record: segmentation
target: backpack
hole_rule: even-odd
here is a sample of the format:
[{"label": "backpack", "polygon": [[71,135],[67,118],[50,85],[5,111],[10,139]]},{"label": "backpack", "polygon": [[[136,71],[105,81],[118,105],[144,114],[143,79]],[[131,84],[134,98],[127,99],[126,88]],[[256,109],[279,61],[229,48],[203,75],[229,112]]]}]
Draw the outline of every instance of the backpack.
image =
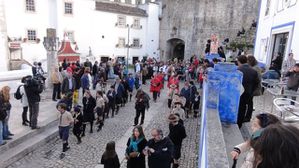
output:
[{"label": "backpack", "polygon": [[17,90],[14,94],[15,99],[20,100],[22,97],[23,96],[20,92],[20,87],[24,85],[20,85],[17,89]]}]

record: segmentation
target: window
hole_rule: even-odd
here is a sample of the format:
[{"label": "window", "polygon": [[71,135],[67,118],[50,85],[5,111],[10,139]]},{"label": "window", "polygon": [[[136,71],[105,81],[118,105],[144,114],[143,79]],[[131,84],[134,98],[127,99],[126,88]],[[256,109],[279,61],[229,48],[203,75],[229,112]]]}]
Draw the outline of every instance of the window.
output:
[{"label": "window", "polygon": [[69,2],[65,2],[65,14],[73,14],[73,4]]},{"label": "window", "polygon": [[119,38],[118,43],[118,47],[121,48],[125,47],[125,38]]},{"label": "window", "polygon": [[132,4],[132,0],[125,0],[125,3],[130,4]]},{"label": "window", "polygon": [[118,16],[118,20],[117,25],[120,27],[124,27],[126,24],[126,17],[124,16]]},{"label": "window", "polygon": [[136,5],[138,5],[142,4],[142,0],[136,0],[135,3],[136,1]]},{"label": "window", "polygon": [[114,0],[114,2],[121,2],[121,0]]},{"label": "window", "polygon": [[66,33],[66,35],[70,41],[71,42],[73,42],[71,43],[75,42],[74,36],[74,32],[72,31],[68,31],[64,33]]},{"label": "window", "polygon": [[141,29],[140,24],[140,19],[139,18],[135,18],[133,22],[133,28],[139,29],[140,27]]},{"label": "window", "polygon": [[266,8],[265,12],[265,16],[268,16],[270,11],[271,0],[267,0]]},{"label": "window", "polygon": [[36,30],[27,30],[27,35],[28,41],[36,41],[37,37],[37,35]]},{"label": "window", "polygon": [[135,48],[139,48],[140,46],[140,39],[134,38],[133,41],[132,47]]},{"label": "window", "polygon": [[26,0],[26,11],[36,12],[35,11],[35,4],[34,0]]}]

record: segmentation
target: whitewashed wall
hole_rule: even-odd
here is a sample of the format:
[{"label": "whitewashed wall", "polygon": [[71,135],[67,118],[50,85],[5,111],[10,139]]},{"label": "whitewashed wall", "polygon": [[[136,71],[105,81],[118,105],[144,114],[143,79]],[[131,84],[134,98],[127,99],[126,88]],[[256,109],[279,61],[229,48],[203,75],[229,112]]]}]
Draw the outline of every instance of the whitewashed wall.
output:
[{"label": "whitewashed wall", "polygon": [[[22,43],[23,58],[29,62],[45,60],[46,58],[46,52],[42,43],[46,33],[46,28],[56,28],[59,39],[63,39],[64,31],[74,31],[74,38],[77,43],[81,56],[86,56],[89,52],[89,47],[91,47],[93,55],[98,58],[101,56],[107,56],[114,57],[127,55],[127,48],[115,48],[119,37],[125,37],[127,44],[128,28],[119,28],[115,26],[119,14],[97,11],[95,9],[95,1],[93,0],[41,0],[35,0],[36,6],[36,12],[31,13],[25,11],[25,0],[3,0],[5,4],[5,9],[7,28],[7,33],[9,37],[26,38],[27,29],[33,29],[37,30],[37,38],[41,39],[40,43]],[[130,54],[129,62],[131,62],[133,56],[139,56],[140,60],[143,56],[158,57],[159,35],[159,22],[158,17],[159,5],[150,3],[149,5],[140,5],[143,9],[147,10],[149,17],[139,17],[143,29],[131,29],[130,36],[130,44],[132,44],[134,38],[139,38],[142,45],[143,45],[141,49],[130,49]],[[73,3],[73,15],[64,15],[64,2],[66,2],[69,1]],[[126,16],[127,24],[133,24],[133,20],[136,16]],[[135,4],[135,0],[131,1]]]},{"label": "whitewashed wall", "polygon": [[283,2],[284,0],[271,0],[270,12],[268,16],[265,16],[267,0],[262,0],[261,3],[256,41],[255,50],[255,56],[259,61],[264,63],[269,66],[271,61],[273,41],[274,41],[273,34],[286,32],[290,32],[285,54],[284,52],[284,58],[286,59],[288,53],[292,51],[294,54],[294,58],[299,61],[299,29],[298,25],[299,21],[299,17],[298,13],[299,9],[299,4],[298,0],[289,0],[292,6],[287,7]]}]

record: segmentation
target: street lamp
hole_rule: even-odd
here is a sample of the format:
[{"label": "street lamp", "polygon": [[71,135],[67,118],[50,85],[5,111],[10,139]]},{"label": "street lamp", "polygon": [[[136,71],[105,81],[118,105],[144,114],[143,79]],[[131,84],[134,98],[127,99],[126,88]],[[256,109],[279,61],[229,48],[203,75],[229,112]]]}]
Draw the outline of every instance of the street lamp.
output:
[{"label": "street lamp", "polygon": [[55,68],[58,64],[57,63],[57,51],[59,39],[60,38],[56,37],[56,29],[50,28],[48,28],[47,31],[47,36],[45,37],[44,38],[43,44],[45,49],[46,49],[47,53],[47,72],[48,76],[47,83],[48,88],[50,88],[52,87],[51,83],[51,76],[53,69],[54,66]]},{"label": "street lamp", "polygon": [[127,53],[126,64],[126,68],[128,74],[129,72],[129,68],[128,67],[129,63],[128,65],[129,56],[130,42],[130,25],[129,24],[125,25],[128,27],[128,38],[126,48],[127,46]]}]

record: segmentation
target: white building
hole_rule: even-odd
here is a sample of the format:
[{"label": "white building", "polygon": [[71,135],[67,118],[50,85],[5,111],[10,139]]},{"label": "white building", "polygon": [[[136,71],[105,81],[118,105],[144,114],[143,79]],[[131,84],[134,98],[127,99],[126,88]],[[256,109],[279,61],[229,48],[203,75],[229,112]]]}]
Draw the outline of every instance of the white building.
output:
[{"label": "white building", "polygon": [[[72,46],[77,52],[81,54],[81,58],[85,58],[91,51],[94,58],[98,60],[102,59],[123,57],[125,60],[128,54],[129,63],[136,59],[141,59],[144,57],[154,57],[159,59],[159,21],[160,3],[142,0],[45,0],[2,0],[4,3],[4,8],[5,14],[2,22],[7,26],[7,31],[3,33],[1,28],[0,34],[7,34],[8,44],[0,40],[0,49],[4,48],[8,48],[7,57],[9,60],[1,58],[0,67],[2,72],[10,68],[3,69],[4,64],[8,64],[16,60],[24,60],[30,63],[37,61],[46,61],[46,51],[43,45],[43,39],[46,35],[46,28],[55,28],[58,37],[61,41],[65,32],[72,42]],[[1,19],[1,9],[0,11],[0,21]]]},{"label": "white building", "polygon": [[299,28],[297,24],[299,23],[299,7],[298,0],[260,0],[260,8],[258,26],[255,48],[255,52],[254,54],[258,61],[264,63],[268,67],[270,66],[272,59],[273,61],[280,52],[285,60],[290,52],[294,53],[294,58],[299,61]]}]

